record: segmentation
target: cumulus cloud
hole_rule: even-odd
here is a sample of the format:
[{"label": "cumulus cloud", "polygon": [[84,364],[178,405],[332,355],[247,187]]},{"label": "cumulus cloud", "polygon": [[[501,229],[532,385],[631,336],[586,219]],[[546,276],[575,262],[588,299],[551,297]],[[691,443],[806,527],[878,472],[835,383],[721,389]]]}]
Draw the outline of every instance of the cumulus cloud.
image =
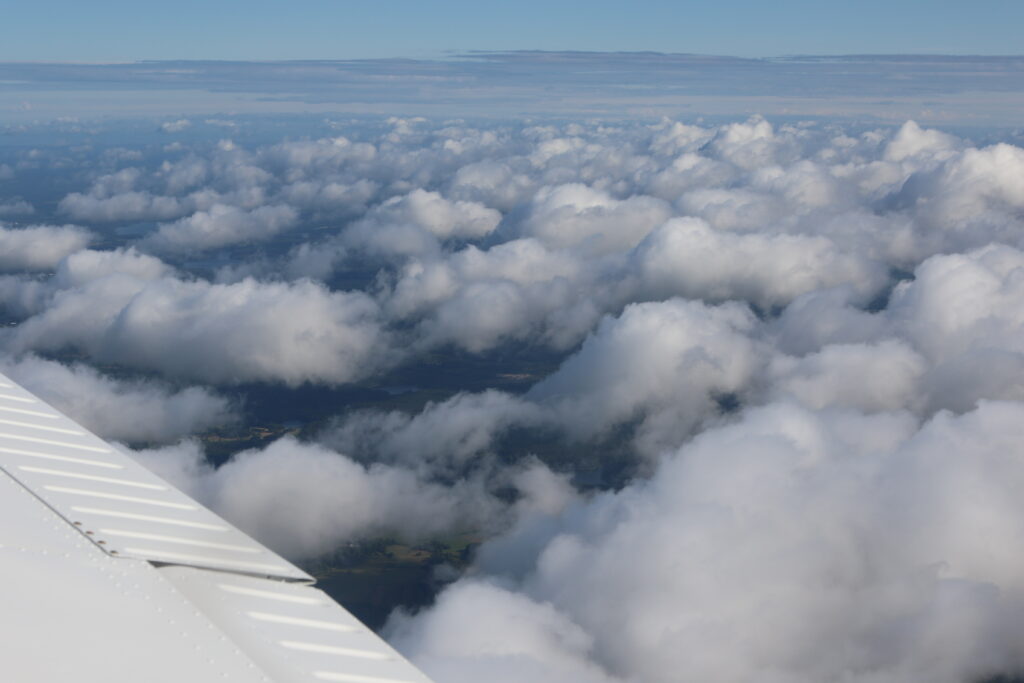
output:
[{"label": "cumulus cloud", "polygon": [[829,344],[820,351],[800,357],[780,355],[772,359],[768,374],[773,400],[796,401],[813,409],[840,408],[870,412],[922,409],[922,379],[928,368],[926,360],[908,344],[894,339],[888,339],[877,343],[847,344]]},{"label": "cumulus cloud", "polygon": [[54,330],[64,334],[75,335],[76,331],[101,325],[105,317],[109,317],[147,282],[175,274],[174,269],[155,258],[141,254],[132,248],[107,251],[85,249],[69,255],[58,264],[53,277],[45,280],[22,276],[7,276],[0,279],[0,301],[24,316],[40,315],[49,317]]},{"label": "cumulus cloud", "polygon": [[490,452],[496,439],[512,428],[546,431],[579,441],[601,439],[621,428],[633,429],[638,451],[652,456],[689,435],[703,421],[717,417],[722,401],[750,389],[767,352],[751,337],[757,322],[748,308],[731,304],[716,307],[675,299],[670,301],[630,305],[619,317],[606,317],[575,353],[556,370],[519,397],[496,391],[457,395],[441,403],[431,403],[414,418],[399,412],[357,414],[342,420],[329,438],[346,450],[392,461],[415,462],[435,472],[463,464],[468,460]]},{"label": "cumulus cloud", "polygon": [[781,137],[776,135],[773,125],[759,116],[743,123],[731,123],[721,127],[715,134],[709,145],[715,156],[727,161],[744,170],[752,170],[772,166],[784,160],[794,160],[797,153],[795,142],[792,137]]},{"label": "cumulus cloud", "polygon": [[300,180],[291,183],[282,188],[281,197],[290,204],[318,211],[329,215],[356,216],[366,211],[371,201],[376,197],[380,190],[379,184],[365,179],[360,179],[350,183],[334,181]]},{"label": "cumulus cloud", "polygon": [[[9,322],[0,339],[8,353],[75,351],[87,359],[165,375],[177,384],[118,384],[107,392],[171,406],[181,418],[156,441],[202,428],[189,406],[216,406],[218,395],[183,383],[360,383],[359,392],[425,381],[408,400],[344,402],[304,443],[288,437],[213,470],[191,442],[139,455],[260,538],[298,558],[316,555],[350,539],[403,532],[420,539],[469,525],[489,533],[471,571],[422,613],[395,616],[390,636],[440,680],[637,681],[975,681],[1024,669],[1012,638],[1024,616],[1015,546],[1024,377],[1023,152],[1010,134],[989,134],[984,144],[909,122],[889,130],[821,123],[773,123],[757,117],[718,125],[680,121],[495,124],[401,119],[331,123],[331,136],[252,147],[242,141],[182,145],[172,158],[114,155],[59,204],[75,220],[161,222],[148,237],[110,237],[101,251],[21,237],[47,254],[38,271],[0,276],[0,303]],[[78,366],[43,367],[57,385],[98,386],[109,379]],[[252,258],[229,260],[232,245],[262,241]],[[174,257],[174,268],[142,250]],[[32,270],[23,255],[11,271]]]},{"label": "cumulus cloud", "polygon": [[594,438],[633,420],[639,421],[639,438],[648,453],[684,436],[716,409],[716,399],[742,391],[751,379],[761,356],[758,346],[749,336],[756,322],[749,309],[732,304],[716,307],[680,300],[630,305],[619,318],[606,318],[580,348],[557,371],[534,386],[526,396],[556,414],[567,430],[579,438]]},{"label": "cumulus cloud", "polygon": [[857,291],[862,302],[870,301],[888,282],[888,272],[879,263],[856,254],[845,253],[827,238],[818,236],[788,235],[739,234],[714,230],[700,219],[676,219],[665,224],[649,235],[631,255],[643,297],[658,300],[673,296],[685,296],[713,301],[742,300],[766,309],[787,304],[801,294],[847,283]]},{"label": "cumulus cloud", "polygon": [[508,211],[527,200],[538,183],[527,173],[516,169],[509,163],[504,163],[490,159],[484,159],[460,167],[451,180],[451,196],[467,200],[474,200],[503,211]]},{"label": "cumulus cloud", "polygon": [[967,410],[980,398],[1024,399],[1024,375],[1024,340],[1020,337],[1024,319],[1020,305],[1024,292],[1024,252],[1008,246],[993,245],[972,252],[932,257],[915,270],[915,279],[897,287],[887,312],[892,324],[930,361],[927,391],[928,401],[936,408]]},{"label": "cumulus cloud", "polygon": [[495,439],[506,430],[514,426],[544,427],[550,423],[539,407],[510,395],[492,390],[477,394],[461,393],[444,402],[428,404],[420,413],[414,416],[395,411],[385,413],[375,412],[356,413],[339,422],[329,433],[320,437],[346,452],[357,454],[366,459],[399,463],[432,476],[441,473],[458,475],[467,463],[489,452]]},{"label": "cumulus cloud", "polygon": [[618,201],[605,193],[582,184],[574,183],[540,189],[526,209],[519,228],[524,235],[535,237],[553,247],[575,247],[591,253],[604,253],[634,246],[655,227],[671,216],[671,209],[662,201],[652,197],[638,196]]},{"label": "cumulus cloud", "polygon": [[1024,150],[1007,144],[999,144],[980,149],[968,148],[933,168],[921,169],[909,178],[900,193],[899,201],[913,204],[923,228],[938,234],[948,249],[959,250],[981,246],[994,240],[1020,246],[1021,212],[1024,208],[1024,194],[1015,179],[1024,173]]},{"label": "cumulus cloud", "polygon": [[120,380],[102,375],[94,369],[81,363],[66,365],[31,355],[17,359],[0,359],[0,371],[101,437],[124,442],[167,442],[237,421],[238,415],[228,400],[203,388],[194,386],[176,389],[152,380]]},{"label": "cumulus cloud", "polygon": [[62,199],[59,205],[60,211],[79,221],[102,222],[142,220],[153,219],[164,220],[176,217],[187,211],[179,200],[173,197],[154,195],[147,191],[128,191],[108,196],[97,196],[80,193],[72,193]]},{"label": "cumulus cloud", "polygon": [[386,342],[375,319],[377,312],[372,300],[362,295],[331,293],[311,282],[261,284],[252,280],[226,285],[164,279],[141,285],[132,296],[108,299],[107,315],[81,311],[82,304],[102,296],[102,290],[118,285],[106,278],[83,288],[60,292],[49,310],[22,323],[13,333],[11,345],[14,349],[56,349],[68,346],[83,349],[98,359],[157,370],[173,376],[225,383],[259,380],[299,384],[306,381],[345,382],[366,374]]},{"label": "cumulus cloud", "polygon": [[436,193],[417,189],[405,196],[392,198],[369,211],[365,217],[346,231],[346,241],[374,253],[408,255],[429,253],[440,241],[452,239],[479,239],[493,231],[502,217],[499,213],[478,203],[463,201],[450,201]]},{"label": "cumulus cloud", "polygon": [[294,385],[309,381],[333,383],[350,381],[368,374],[388,353],[387,337],[379,325],[377,304],[365,294],[332,292],[314,282],[262,283],[248,279],[230,285],[182,279],[159,260],[130,250],[117,252],[80,252],[66,259],[47,288],[33,281],[20,281],[22,297],[32,297],[39,310],[7,333],[6,342],[9,351],[79,349],[100,360],[153,370],[177,377],[211,382],[278,381]]},{"label": "cumulus cloud", "polygon": [[177,133],[183,131],[191,126],[191,122],[187,119],[179,119],[172,121],[168,121],[161,123],[160,127],[163,132],[170,133]]},{"label": "cumulus cloud", "polygon": [[[896,286],[885,309],[873,314],[850,306],[848,294],[837,290],[817,292],[796,299],[771,326],[774,339],[782,355],[773,361],[772,387],[790,396],[819,394],[810,404],[819,407],[833,404],[825,395],[835,397],[838,405],[855,405],[864,410],[905,408],[927,416],[943,408],[960,412],[971,410],[980,399],[1021,399],[1022,363],[1019,279],[1024,267],[1022,251],[1006,245],[992,245],[963,253],[930,257],[915,269],[913,277]],[[874,399],[864,394],[850,404],[851,390],[872,392]]]},{"label": "cumulus cloud", "polygon": [[265,240],[296,225],[299,214],[291,207],[284,205],[270,205],[247,211],[231,206],[215,204],[207,211],[201,211],[172,223],[161,225],[156,233],[144,240],[143,246],[160,251],[182,252],[206,250],[240,242]]},{"label": "cumulus cloud", "polygon": [[408,541],[418,541],[444,534],[488,527],[501,512],[503,505],[487,491],[482,481],[464,480],[448,486],[431,483],[409,469],[379,464],[365,466],[331,449],[285,437],[264,448],[239,452],[227,463],[214,470],[205,463],[200,447],[193,441],[169,447],[131,452],[132,456],[277,551],[293,558],[309,558],[332,552],[342,544],[392,534]]},{"label": "cumulus cloud", "polygon": [[503,683],[514,683],[525,680],[549,683],[568,681],[579,683],[609,683],[616,680],[590,661],[595,643],[590,635],[549,603],[536,601],[525,595],[488,582],[467,581],[441,595],[435,607],[417,621],[399,617],[391,623],[387,634],[394,644],[414,659],[421,668],[437,680],[446,681],[488,680]]},{"label": "cumulus cloud", "polygon": [[253,155],[229,141],[221,141],[205,158],[190,154],[176,161],[164,160],[156,170],[135,166],[96,176],[87,191],[69,193],[59,203],[58,210],[78,220],[98,223],[133,221],[168,221],[200,212],[208,212],[221,205],[249,211],[268,204],[266,186],[273,178],[272,174],[259,166]]},{"label": "cumulus cloud", "polygon": [[589,287],[608,268],[600,267],[589,270],[586,263],[570,252],[549,249],[535,238],[509,240],[485,250],[470,245],[445,259],[416,259],[408,261],[396,275],[394,285],[386,291],[385,306],[390,314],[400,319],[419,321],[421,345],[454,344],[478,353],[513,339],[522,340],[539,337],[552,346],[564,349],[578,342],[600,316],[612,294],[603,295],[598,287]]},{"label": "cumulus cloud", "polygon": [[915,121],[906,121],[890,141],[886,144],[883,157],[887,161],[901,162],[915,157],[940,155],[944,156],[960,147],[958,141],[955,137],[934,129],[923,130]]},{"label": "cumulus cloud", "polygon": [[315,446],[303,446],[289,439],[284,439],[257,453],[243,453],[217,471],[214,482],[218,486],[216,507],[229,518],[242,520],[253,532],[273,546],[292,556],[310,556],[338,547],[342,542],[396,532],[406,539],[420,539],[478,524],[486,517],[488,501],[471,483],[463,482],[454,490],[424,482],[407,470],[383,466],[365,467],[337,454]]},{"label": "cumulus cloud", "polygon": [[[991,403],[957,419],[943,413],[919,428],[902,414],[815,413],[783,404],[752,412],[734,425],[710,431],[666,461],[650,481],[576,505],[545,524],[524,525],[488,544],[480,555],[482,568],[502,578],[497,584],[466,578],[448,589],[430,611],[392,624],[395,641],[430,673],[453,681],[474,680],[488,667],[521,675],[580,676],[580,680],[713,681],[927,680],[961,682],[1019,669],[1024,663],[1011,635],[1024,621],[1019,558],[1014,551],[1020,517],[1014,489],[1022,477],[1020,405]],[[510,642],[486,637],[503,620],[513,620],[516,635]],[[463,628],[471,605],[477,614],[476,638]],[[507,574],[506,567],[519,565],[532,547],[527,571]]]},{"label": "cumulus cloud", "polygon": [[0,271],[38,271],[54,269],[60,261],[68,255],[83,249],[95,238],[89,231],[77,226],[33,226],[15,229],[6,227],[0,224]]},{"label": "cumulus cloud", "polygon": [[374,161],[378,156],[378,150],[373,144],[362,142],[355,142],[343,136],[338,136],[311,141],[296,141],[280,143],[263,152],[271,161],[287,169],[290,178],[296,179],[305,176],[322,177],[325,173],[337,170],[353,162],[365,163]]}]

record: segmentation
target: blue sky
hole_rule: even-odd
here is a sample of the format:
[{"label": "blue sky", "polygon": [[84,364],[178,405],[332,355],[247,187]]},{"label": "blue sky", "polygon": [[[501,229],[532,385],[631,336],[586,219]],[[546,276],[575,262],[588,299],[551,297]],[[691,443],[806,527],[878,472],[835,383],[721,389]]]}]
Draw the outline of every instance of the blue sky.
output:
[{"label": "blue sky", "polygon": [[78,0],[3,0],[3,22],[0,26],[0,61],[130,61],[144,59],[337,59],[389,57],[437,57],[448,51],[517,49],[680,52],[744,56],[873,53],[1021,54],[1019,30],[1024,24],[1024,2],[1013,0],[950,1],[946,0],[863,0],[852,4],[803,0],[725,0],[713,3],[660,0],[520,0],[512,2],[393,0],[387,1],[313,0],[286,2],[279,0],[178,0],[164,3],[112,0],[85,2]]}]

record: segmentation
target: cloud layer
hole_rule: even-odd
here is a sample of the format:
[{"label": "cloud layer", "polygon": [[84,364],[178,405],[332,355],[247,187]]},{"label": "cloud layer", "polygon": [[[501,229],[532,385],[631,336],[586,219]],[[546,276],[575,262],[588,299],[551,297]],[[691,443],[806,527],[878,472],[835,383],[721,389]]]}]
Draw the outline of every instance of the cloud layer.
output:
[{"label": "cloud layer", "polygon": [[[160,151],[95,153],[96,168],[46,150],[12,159],[12,170],[74,167],[76,181],[45,206],[83,226],[0,227],[3,370],[108,438],[165,445],[136,453],[140,459],[273,547],[299,559],[328,554],[344,543],[390,534],[418,541],[469,529],[487,537],[468,571],[418,614],[395,614],[388,628],[393,641],[440,681],[735,681],[880,683],[912,680],[971,683],[1024,670],[1014,636],[1024,623],[1019,490],[1024,471],[1024,151],[1009,140],[979,142],[909,121],[893,128],[829,123],[776,124],[759,117],[717,125],[696,121],[494,124],[395,118],[370,122],[322,122],[331,135],[269,142],[245,135],[247,121],[159,121]],[[315,425],[212,466],[190,435],[243,418],[248,408],[225,397],[255,387],[264,392],[323,391]]]},{"label": "cloud layer", "polygon": [[[223,127],[226,111],[255,114],[351,112],[379,116],[492,117],[629,118],[685,112],[737,117],[756,111],[771,115],[898,122],[911,117],[923,117],[932,123],[1016,126],[1021,102],[1020,55],[856,55],[800,56],[747,59],[724,56],[638,52],[473,51],[437,59],[390,59],[270,61],[153,61],[114,64],[0,63],[0,79],[11,104],[1,112],[9,121],[75,116],[107,117],[151,116],[154,111],[167,112],[168,98],[173,96],[177,114],[164,116],[147,127],[168,139],[180,139],[205,127]],[[60,98],[38,96],[40,87],[59,92]]]},{"label": "cloud layer", "polygon": [[500,680],[667,681],[687,680],[854,681],[975,681],[1024,666],[1013,635],[1024,621],[1020,559],[1013,542],[1021,532],[1014,491],[1024,473],[1020,443],[1021,405],[989,402],[960,417],[942,413],[918,428],[908,416],[811,411],[782,403],[754,410],[732,425],[712,430],[664,460],[651,480],[575,505],[558,517],[525,523],[480,551],[480,568],[494,579],[467,578],[448,589],[429,612],[391,624],[395,642],[441,680],[465,681],[496,670]]},{"label": "cloud layer", "polygon": [[0,371],[62,412],[72,416],[85,427],[103,438],[124,442],[136,443],[169,442],[189,435],[236,422],[239,418],[230,401],[203,388],[193,386],[178,390],[154,381],[117,380],[100,374],[95,369],[83,364],[66,365],[29,355],[16,360],[0,361]]}]

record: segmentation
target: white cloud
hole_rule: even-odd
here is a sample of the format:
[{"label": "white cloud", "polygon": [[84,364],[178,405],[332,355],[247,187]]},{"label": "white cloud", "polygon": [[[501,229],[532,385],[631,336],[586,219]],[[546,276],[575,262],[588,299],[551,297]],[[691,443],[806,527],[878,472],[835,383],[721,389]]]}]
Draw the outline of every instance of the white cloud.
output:
[{"label": "white cloud", "polygon": [[834,344],[824,347],[821,351],[801,357],[779,356],[773,359],[769,370],[770,384],[776,400],[795,400],[813,409],[844,408],[866,412],[895,411],[906,409],[923,409],[921,381],[928,367],[925,359],[906,343],[890,339],[876,344]]},{"label": "white cloud", "polygon": [[747,308],[733,304],[712,308],[696,302],[670,301],[630,305],[619,318],[605,318],[577,352],[554,373],[533,387],[526,396],[554,413],[570,433],[583,439],[604,435],[617,426],[637,419],[642,450],[653,453],[685,436],[703,420],[715,412],[716,398],[744,390],[761,358],[758,346],[749,336],[756,322]]},{"label": "white cloud", "polygon": [[241,453],[213,475],[215,508],[275,548],[293,557],[313,556],[337,547],[342,542],[396,532],[410,539],[420,539],[478,523],[489,514],[489,501],[472,484],[463,483],[454,490],[426,483],[407,470],[378,465],[366,467],[331,451],[285,438],[260,451]]},{"label": "white cloud", "polygon": [[322,437],[346,452],[361,454],[379,461],[396,462],[431,475],[442,472],[460,474],[467,462],[485,455],[490,451],[494,439],[512,426],[542,426],[551,422],[537,406],[504,393],[491,390],[475,394],[461,393],[443,402],[428,404],[419,414],[412,416],[396,411],[386,413],[368,412],[353,414],[339,422],[329,434]]},{"label": "white cloud", "polygon": [[1024,253],[1012,247],[994,245],[968,253],[933,257],[917,268],[914,281],[901,284],[894,293],[887,314],[892,323],[929,361],[928,390],[929,402],[934,408],[969,409],[980,398],[1024,399],[1024,339],[1021,335],[1024,313],[1020,304],[1024,295]]},{"label": "white cloud", "polygon": [[53,284],[58,290],[68,289],[90,283],[112,275],[124,275],[142,281],[150,281],[174,275],[176,271],[170,266],[151,256],[140,253],[132,248],[109,251],[85,250],[70,255],[59,264]]},{"label": "white cloud", "polygon": [[358,215],[366,211],[371,201],[376,197],[380,190],[378,183],[363,178],[351,183],[334,181],[298,180],[282,188],[282,196],[289,204],[329,212],[336,212],[342,215]]},{"label": "white cloud", "polygon": [[[954,682],[982,679],[997,672],[1018,670],[1024,663],[1009,634],[1024,624],[1020,557],[1014,550],[1022,519],[1014,490],[1024,479],[1020,404],[989,404],[959,419],[941,415],[919,429],[901,415],[816,414],[781,405],[750,413],[735,425],[710,431],[664,463],[653,479],[572,507],[543,528],[534,525],[489,543],[483,569],[501,574],[505,559],[528,548],[516,534],[533,534],[535,552],[525,575],[507,575],[501,587],[466,578],[443,593],[435,607],[411,619],[401,617],[391,628],[397,643],[428,669],[456,682],[476,680],[485,665],[551,677],[572,676],[652,681],[703,680],[723,681],[920,680]],[[510,644],[486,636],[502,619],[517,624]],[[464,630],[470,604],[477,606],[479,638]]]},{"label": "white cloud", "polygon": [[52,270],[66,256],[84,249],[94,237],[88,230],[75,226],[32,226],[18,229],[8,228],[0,224],[0,271],[31,271]]},{"label": "white cloud", "polygon": [[713,131],[699,126],[686,124],[681,122],[664,118],[653,129],[655,133],[651,140],[650,148],[652,152],[660,155],[673,156],[695,152],[714,137]]},{"label": "white cloud", "polygon": [[[415,411],[353,411],[342,407],[314,444],[285,439],[212,471],[190,443],[142,456],[247,529],[297,557],[327,552],[338,543],[398,529],[423,538],[469,524],[493,533],[467,577],[420,615],[396,618],[390,633],[424,666],[442,680],[633,681],[971,681],[1024,668],[1011,637],[1024,621],[1017,555],[1024,359],[1023,150],[1006,142],[985,146],[910,122],[891,130],[818,123],[557,123],[476,126],[397,118],[388,122],[336,123],[347,135],[253,148],[228,140],[156,163],[94,175],[61,209],[97,221],[164,221],[145,246],[174,252],[180,270],[135,251],[47,250],[50,275],[0,276],[2,312],[21,321],[0,336],[9,352],[71,348],[92,359],[164,374],[177,382],[389,383],[396,364],[430,362],[437,373],[478,353],[478,387],[503,363],[528,366],[516,391],[456,391]],[[138,396],[139,406],[177,405],[182,420],[163,430],[167,438],[201,428],[188,407],[220,399],[163,385],[117,385],[105,394]],[[274,236],[274,243],[254,258],[220,267],[213,283],[192,273],[218,267],[222,255],[203,251]],[[89,388],[108,379],[75,365],[52,382]],[[570,482],[621,490],[578,494]],[[63,163],[39,152],[23,163]]]},{"label": "white cloud", "polygon": [[177,199],[172,197],[153,195],[149,192],[129,191],[106,197],[100,197],[79,193],[72,193],[62,199],[59,205],[60,211],[79,221],[102,222],[140,220],[165,220],[177,217],[187,211]]},{"label": "white cloud", "polygon": [[417,189],[407,195],[389,199],[369,211],[365,217],[348,228],[345,233],[346,243],[377,254],[415,255],[429,253],[439,248],[441,241],[452,239],[479,239],[493,231],[502,217],[498,212],[475,202],[448,200],[436,193]]},{"label": "white cloud", "polygon": [[998,144],[981,149],[969,148],[932,169],[920,171],[909,179],[902,192],[906,201],[913,201],[923,227],[938,232],[946,248],[961,249],[981,246],[996,240],[1023,247],[1021,236],[1022,219],[1020,214],[1024,208],[1024,191],[1016,181],[1024,171],[1024,150],[1007,144]]},{"label": "white cloud", "polygon": [[619,201],[604,193],[581,184],[567,184],[554,187],[542,187],[535,196],[522,219],[520,229],[524,235],[535,237],[552,247],[572,247],[581,249],[585,253],[599,254],[633,247],[655,227],[670,217],[672,211],[663,201],[650,197],[639,196]]},{"label": "white cloud", "polygon": [[167,194],[176,195],[199,186],[210,177],[210,164],[204,159],[194,156],[190,156],[177,162],[164,161],[160,168],[160,173],[164,181]]},{"label": "white cloud", "polygon": [[492,348],[511,339],[527,339],[539,335],[552,346],[564,348],[576,343],[596,321],[607,303],[599,300],[601,290],[589,287],[594,274],[588,272],[585,263],[570,251],[550,250],[535,238],[525,238],[503,242],[485,251],[471,245],[443,259],[411,260],[403,266],[393,287],[388,293],[385,305],[389,314],[402,319],[420,319],[420,342],[427,347],[449,343],[477,352]]},{"label": "white cloud", "polygon": [[801,294],[848,283],[858,291],[858,298],[863,302],[869,301],[887,284],[888,274],[881,264],[854,254],[845,253],[826,237],[798,235],[740,234],[714,230],[700,219],[676,219],[665,224],[649,235],[631,255],[643,298],[661,299],[673,296],[684,296],[711,301],[741,300],[750,302],[766,309],[787,304]]},{"label": "white cloud", "polygon": [[31,280],[20,284],[43,303],[40,310],[7,333],[7,348],[13,351],[77,348],[97,359],[161,372],[172,376],[210,382],[277,381],[294,385],[308,382],[340,383],[368,375],[389,356],[388,339],[379,325],[377,305],[365,294],[332,292],[308,280],[291,283],[263,283],[247,279],[229,285],[179,279],[159,260],[133,252],[83,252],[69,257],[59,268],[49,292],[40,296]]},{"label": "white cloud", "polygon": [[887,161],[902,162],[914,157],[928,156],[941,158],[960,147],[955,137],[934,129],[922,129],[915,121],[907,121],[886,145],[883,158]]},{"label": "white cloud", "polygon": [[411,541],[486,526],[502,506],[478,484],[467,480],[448,487],[426,482],[410,470],[383,465],[366,466],[327,448],[285,437],[260,450],[243,451],[215,470],[206,465],[197,444],[188,442],[171,447],[130,453],[141,463],[203,501],[221,515],[272,548],[292,558],[309,558],[332,552],[342,544],[391,533]]},{"label": "white cloud", "polygon": [[531,192],[535,190],[536,182],[530,178],[528,174],[514,170],[508,164],[486,159],[459,167],[451,181],[451,197],[480,202],[503,211],[508,211],[529,198]]},{"label": "white cloud", "polygon": [[272,161],[285,166],[293,179],[307,175],[317,177],[352,162],[370,162],[377,158],[377,150],[374,145],[362,142],[353,142],[347,138],[340,136],[332,138],[326,138],[313,141],[298,141],[281,143],[264,152]]},{"label": "white cloud", "polygon": [[437,604],[416,622],[399,618],[391,623],[388,634],[390,640],[435,680],[456,682],[485,680],[497,683],[518,683],[526,680],[541,683],[611,683],[615,680],[590,661],[594,645],[593,640],[585,631],[548,603],[537,602],[526,596],[491,583],[466,581],[442,594]]},{"label": "white cloud", "polygon": [[234,422],[238,417],[229,401],[201,387],[174,389],[154,381],[118,380],[101,374],[91,367],[78,363],[69,366],[30,355],[19,359],[0,359],[0,368],[7,376],[103,438],[131,442],[165,442]]},{"label": "white cloud", "polygon": [[210,119],[206,119],[202,122],[208,125],[232,129],[237,128],[239,124],[236,121],[228,119],[216,119],[212,118]]},{"label": "white cloud", "polygon": [[709,146],[714,155],[747,171],[795,160],[798,153],[796,143],[792,136],[783,136],[777,135],[772,124],[762,118],[755,117],[744,123],[733,123],[722,126],[716,133]]},{"label": "white cloud", "polygon": [[172,223],[161,225],[158,231],[143,241],[141,246],[159,251],[177,252],[200,251],[237,243],[266,240],[296,225],[298,221],[298,213],[291,207],[284,205],[270,205],[247,211],[231,206],[215,204],[208,210],[196,213]]},{"label": "white cloud", "polygon": [[178,119],[178,120],[163,122],[160,126],[162,131],[168,133],[177,133],[183,131],[191,126],[191,122],[187,119]]}]

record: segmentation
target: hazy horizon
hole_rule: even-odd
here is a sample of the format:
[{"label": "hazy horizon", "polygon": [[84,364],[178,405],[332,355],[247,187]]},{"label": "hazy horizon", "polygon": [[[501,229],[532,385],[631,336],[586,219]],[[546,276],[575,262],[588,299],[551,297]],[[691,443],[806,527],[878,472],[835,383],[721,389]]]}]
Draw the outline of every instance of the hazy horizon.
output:
[{"label": "hazy horizon", "polygon": [[601,117],[614,119],[705,116],[738,117],[756,114],[794,119],[800,117],[895,124],[910,119],[929,124],[1012,127],[1018,123],[1017,113],[1024,105],[1024,56],[883,55],[813,56],[755,59],[684,54],[520,51],[459,54],[444,60],[391,59],[272,61],[149,61],[118,64],[0,63],[0,123],[41,123],[60,118],[91,119],[230,114],[333,114],[507,118],[512,117]]}]

